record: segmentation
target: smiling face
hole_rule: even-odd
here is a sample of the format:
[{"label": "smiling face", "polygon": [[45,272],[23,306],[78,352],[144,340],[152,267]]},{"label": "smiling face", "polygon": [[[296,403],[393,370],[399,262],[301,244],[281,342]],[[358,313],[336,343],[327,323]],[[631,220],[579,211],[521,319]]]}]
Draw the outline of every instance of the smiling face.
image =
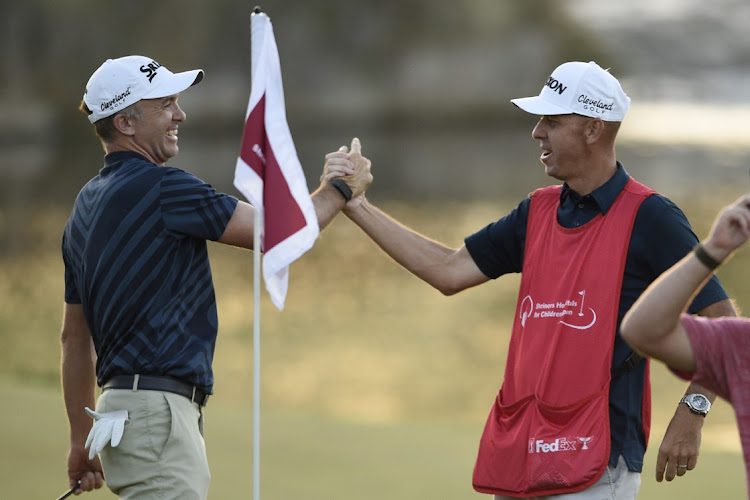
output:
[{"label": "smiling face", "polygon": [[532,132],[532,137],[540,142],[542,153],[540,160],[545,166],[545,172],[550,176],[563,181],[569,182],[573,179],[586,174],[586,167],[590,154],[590,150],[587,140],[587,129],[591,118],[573,114],[565,115],[542,116]]},{"label": "smiling face", "polygon": [[138,107],[139,115],[131,120],[132,130],[132,140],[139,152],[156,164],[164,165],[169,159],[177,155],[179,151],[178,144],[178,125],[186,119],[186,115],[178,105],[179,94],[157,99],[146,99],[134,104]]}]

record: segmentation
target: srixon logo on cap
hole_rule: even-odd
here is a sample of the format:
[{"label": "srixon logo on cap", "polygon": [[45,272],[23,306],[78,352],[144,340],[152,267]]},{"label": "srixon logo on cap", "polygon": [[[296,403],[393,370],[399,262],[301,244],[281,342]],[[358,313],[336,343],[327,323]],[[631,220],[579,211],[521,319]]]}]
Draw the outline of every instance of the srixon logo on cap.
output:
[{"label": "srixon logo on cap", "polygon": [[562,84],[561,82],[551,76],[550,77],[545,85],[553,90],[558,92],[561,96],[568,86]]},{"label": "srixon logo on cap", "polygon": [[156,70],[162,66],[155,61],[152,60],[152,62],[146,65],[142,65],[140,68],[141,72],[146,74],[150,83],[156,75]]}]

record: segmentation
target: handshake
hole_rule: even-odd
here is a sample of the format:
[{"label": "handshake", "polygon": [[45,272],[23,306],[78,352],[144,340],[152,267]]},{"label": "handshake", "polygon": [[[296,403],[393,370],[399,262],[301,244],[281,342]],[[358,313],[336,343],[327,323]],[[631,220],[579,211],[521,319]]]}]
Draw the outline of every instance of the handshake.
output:
[{"label": "handshake", "polygon": [[348,202],[353,199],[362,200],[365,191],[373,181],[373,177],[370,171],[371,163],[366,157],[362,156],[359,138],[353,138],[350,149],[343,145],[338,151],[326,154],[324,169],[321,179],[321,184],[329,183],[338,189]]}]

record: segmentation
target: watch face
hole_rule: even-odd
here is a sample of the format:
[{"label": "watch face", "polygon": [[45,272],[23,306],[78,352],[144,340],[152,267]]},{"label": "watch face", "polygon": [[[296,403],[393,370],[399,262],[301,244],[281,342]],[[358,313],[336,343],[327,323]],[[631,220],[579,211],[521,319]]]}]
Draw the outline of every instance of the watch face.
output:
[{"label": "watch face", "polygon": [[707,412],[710,407],[710,401],[704,396],[700,394],[694,394],[690,396],[688,401],[690,406],[695,410],[701,412]]}]

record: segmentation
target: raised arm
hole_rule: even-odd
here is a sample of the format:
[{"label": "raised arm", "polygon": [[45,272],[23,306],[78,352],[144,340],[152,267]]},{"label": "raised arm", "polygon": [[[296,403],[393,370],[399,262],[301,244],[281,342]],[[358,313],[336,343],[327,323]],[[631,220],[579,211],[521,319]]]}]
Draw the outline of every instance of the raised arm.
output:
[{"label": "raised arm", "polygon": [[[726,259],[750,237],[750,195],[746,195],[722,210],[715,221],[708,236],[695,251],[690,253],[648,287],[624,318],[621,327],[622,337],[637,350],[647,355],[663,361],[673,368],[692,372],[695,367],[694,358],[686,334],[679,321],[680,314],[685,311],[695,295],[711,276],[715,267]],[[699,312],[705,316],[736,315],[730,301],[722,301]]]},{"label": "raised arm", "polygon": [[348,203],[345,211],[346,215],[392,258],[406,269],[446,295],[451,295],[489,280],[479,269],[464,245],[459,248],[451,248],[427,237],[400,223],[372,204],[363,195]]},{"label": "raised arm", "polygon": [[[690,372],[695,372],[695,357],[686,332],[680,321],[680,316],[687,308],[697,293],[712,275],[715,268],[745,242],[750,234],[750,196],[744,196],[723,210],[717,218],[707,238],[690,253],[648,287],[624,318],[621,327],[621,335],[635,349],[644,354],[660,360],[675,369]],[[703,417],[693,413],[684,405],[679,404],[658,453],[656,468],[656,478],[658,482],[665,478],[669,480],[695,468],[697,461]],[[710,317],[736,316],[736,311],[731,301],[727,299],[702,309],[699,314]],[[703,393],[713,401],[716,396],[693,382],[686,393]]]}]

